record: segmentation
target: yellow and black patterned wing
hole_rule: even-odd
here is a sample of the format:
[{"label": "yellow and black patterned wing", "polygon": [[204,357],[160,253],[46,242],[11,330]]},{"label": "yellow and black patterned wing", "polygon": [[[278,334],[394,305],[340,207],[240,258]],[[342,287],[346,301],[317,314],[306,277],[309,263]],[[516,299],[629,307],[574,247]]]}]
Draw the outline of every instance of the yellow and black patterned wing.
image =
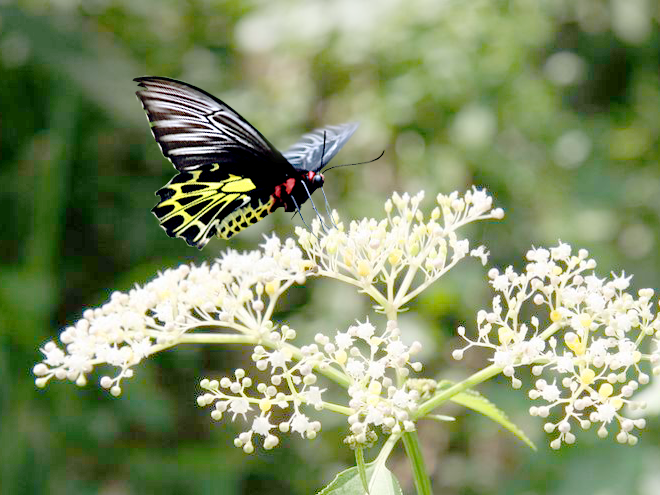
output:
[{"label": "yellow and black patterned wing", "polygon": [[194,170],[181,172],[157,192],[161,200],[152,210],[168,235],[185,239],[188,244],[202,249],[213,235],[226,239],[257,222],[270,213],[274,200],[269,191],[261,188],[249,177],[226,172],[219,164],[200,165]]}]

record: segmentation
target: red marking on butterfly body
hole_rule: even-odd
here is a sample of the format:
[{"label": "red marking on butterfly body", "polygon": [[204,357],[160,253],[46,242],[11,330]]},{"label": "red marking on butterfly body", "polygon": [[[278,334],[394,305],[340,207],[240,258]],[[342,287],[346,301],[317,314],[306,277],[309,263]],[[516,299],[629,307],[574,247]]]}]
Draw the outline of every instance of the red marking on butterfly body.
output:
[{"label": "red marking on butterfly body", "polygon": [[[312,193],[323,185],[324,179],[323,175],[312,171],[308,171],[300,175],[300,178],[291,177],[281,184],[276,186],[272,196],[274,202],[270,212],[282,206],[285,211],[296,211],[296,203],[301,206],[308,198],[308,194]],[[307,185],[307,190],[302,184],[303,181]]]}]

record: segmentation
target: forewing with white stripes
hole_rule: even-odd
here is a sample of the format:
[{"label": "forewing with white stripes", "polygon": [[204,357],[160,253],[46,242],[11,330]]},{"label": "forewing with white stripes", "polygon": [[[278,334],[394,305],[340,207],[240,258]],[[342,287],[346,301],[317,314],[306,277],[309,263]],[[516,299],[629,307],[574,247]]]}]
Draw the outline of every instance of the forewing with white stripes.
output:
[{"label": "forewing with white stripes", "polygon": [[261,133],[252,126],[228,105],[203,90],[182,82],[160,77],[143,77],[135,79],[141,88],[136,93],[141,102],[150,122],[152,132],[165,157],[171,160],[177,169],[183,171],[193,170],[202,165],[216,163],[220,164],[250,166],[263,165],[263,168],[255,167],[267,175],[275,171],[269,170],[274,164],[284,168],[277,171],[280,176],[286,176],[291,171],[291,167]]}]

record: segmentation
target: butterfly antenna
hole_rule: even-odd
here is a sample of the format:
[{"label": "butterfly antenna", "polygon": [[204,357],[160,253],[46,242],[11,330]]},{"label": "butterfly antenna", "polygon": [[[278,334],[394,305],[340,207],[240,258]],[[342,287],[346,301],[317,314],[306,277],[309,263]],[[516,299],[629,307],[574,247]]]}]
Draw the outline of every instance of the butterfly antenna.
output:
[{"label": "butterfly antenna", "polygon": [[[329,202],[326,195],[323,187],[321,187],[322,195],[323,193],[325,203],[326,211],[330,220],[334,228],[338,229],[338,227],[335,223],[331,212]],[[324,137],[322,153],[321,158],[321,170],[324,166],[323,160],[325,155],[326,139],[327,134],[324,130]],[[310,199],[311,201],[311,196]]]},{"label": "butterfly antenna", "polygon": [[384,155],[385,151],[384,149],[383,152],[377,157],[371,160],[363,162],[347,164],[342,164],[333,166],[326,169],[321,172],[324,172],[336,168],[349,166],[353,166],[372,163],[380,159]]},{"label": "butterfly antenna", "polygon": [[[342,164],[331,167],[321,171],[323,172],[336,168],[348,166],[352,166],[366,164],[374,162],[380,159],[384,155],[385,151],[385,149],[379,156],[374,159],[368,161],[356,163],[348,164]],[[324,196],[326,207],[327,212],[333,227],[338,228],[334,220],[333,216],[330,210],[330,206],[326,195],[323,187],[321,187],[322,192]],[[325,133],[324,135],[324,150],[325,148]]]}]

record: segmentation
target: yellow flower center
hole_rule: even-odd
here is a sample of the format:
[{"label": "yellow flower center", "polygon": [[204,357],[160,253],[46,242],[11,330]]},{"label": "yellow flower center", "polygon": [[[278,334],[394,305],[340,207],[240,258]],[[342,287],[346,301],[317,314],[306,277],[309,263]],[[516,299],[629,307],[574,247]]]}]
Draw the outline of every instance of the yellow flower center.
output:
[{"label": "yellow flower center", "polygon": [[364,260],[360,260],[358,263],[357,272],[359,276],[364,277],[368,276],[371,272],[371,268],[368,262]]},{"label": "yellow flower center", "polygon": [[498,338],[501,345],[507,345],[512,341],[514,337],[514,333],[511,329],[504,327],[500,327],[498,330]]},{"label": "yellow flower center", "polygon": [[583,385],[590,385],[594,380],[596,375],[594,371],[589,368],[585,368],[580,374],[580,379]]},{"label": "yellow flower center", "polygon": [[609,383],[603,383],[600,387],[598,391],[599,394],[602,399],[606,399],[612,395],[613,391],[613,386]]},{"label": "yellow flower center", "polygon": [[592,319],[590,315],[586,313],[582,313],[581,315],[580,313],[579,319],[580,323],[583,328],[588,329],[591,325],[593,320]]},{"label": "yellow flower center", "polygon": [[264,399],[259,402],[259,406],[262,412],[266,412],[270,410],[272,406],[272,405],[271,401],[267,399]]},{"label": "yellow flower center", "polygon": [[577,355],[575,356],[580,356],[584,354],[586,350],[586,342],[579,338],[581,337],[576,336],[574,340],[565,341],[567,346]]},{"label": "yellow flower center", "polygon": [[339,350],[335,352],[334,357],[337,362],[341,365],[344,365],[347,361],[347,353],[343,350]]},{"label": "yellow flower center", "polygon": [[393,249],[390,253],[388,257],[388,260],[390,264],[394,266],[400,262],[402,255],[402,251],[399,249]]},{"label": "yellow flower center", "polygon": [[270,296],[274,295],[278,290],[279,288],[279,281],[270,281],[266,283],[265,288],[265,292]]}]

